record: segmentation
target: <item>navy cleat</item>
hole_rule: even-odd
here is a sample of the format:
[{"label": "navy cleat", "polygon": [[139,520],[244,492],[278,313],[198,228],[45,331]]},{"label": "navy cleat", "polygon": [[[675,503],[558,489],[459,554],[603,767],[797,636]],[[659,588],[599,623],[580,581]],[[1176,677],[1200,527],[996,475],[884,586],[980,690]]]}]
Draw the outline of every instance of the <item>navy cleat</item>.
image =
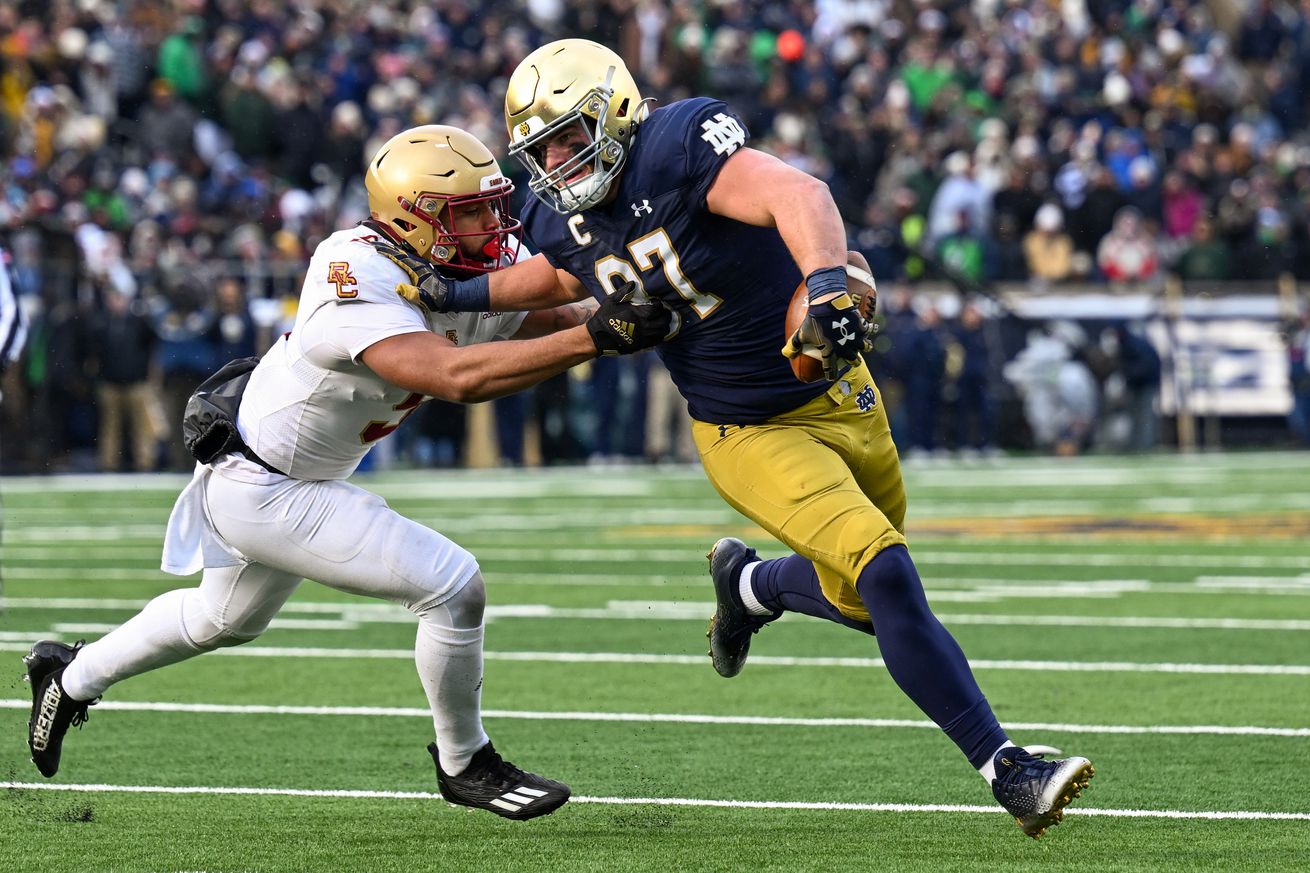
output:
[{"label": "navy cleat", "polygon": [[61,681],[63,671],[76,656],[84,641],[72,646],[57,642],[43,640],[35,643],[23,661],[27,668],[26,677],[32,687],[33,705],[28,727],[28,735],[31,758],[43,776],[52,777],[58,772],[63,740],[70,726],[80,727],[88,719],[88,707],[98,701],[78,701],[71,698],[64,692]]},{"label": "navy cleat", "polygon": [[438,787],[443,799],[450,803],[489,811],[503,817],[515,820],[525,820],[552,813],[568,801],[572,790],[565,784],[523,771],[503,759],[489,742],[475,754],[466,768],[456,776],[449,776],[442,770],[436,744],[432,743],[427,747],[436,765]]},{"label": "navy cleat", "polygon": [[734,677],[740,672],[746,660],[752,638],[764,625],[778,617],[781,613],[765,616],[751,615],[740,603],[737,588],[741,570],[747,564],[759,560],[756,552],[739,539],[726,537],[717,541],[707,556],[716,596],[716,610],[710,621],[706,636],[710,639],[709,655],[716,671],[725,678]]},{"label": "navy cleat", "polygon": [[994,796],[1028,836],[1038,839],[1050,828],[1062,821],[1064,808],[1087,787],[1096,770],[1088,759],[1075,756],[1049,761],[1018,747],[1006,747],[997,752],[994,761],[997,777],[991,782]]}]

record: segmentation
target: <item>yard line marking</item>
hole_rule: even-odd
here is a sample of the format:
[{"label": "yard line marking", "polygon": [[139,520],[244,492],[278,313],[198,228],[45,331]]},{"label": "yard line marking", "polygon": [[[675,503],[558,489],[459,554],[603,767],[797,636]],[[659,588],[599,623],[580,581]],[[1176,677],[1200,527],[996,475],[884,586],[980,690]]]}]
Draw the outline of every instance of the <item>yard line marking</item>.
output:
[{"label": "yard line marking", "polygon": [[[569,721],[799,727],[909,728],[939,730],[939,726],[928,720],[840,717],[731,716],[700,714],[575,711],[525,711],[488,709],[481,712],[485,718],[538,721]],[[108,701],[97,704],[97,711],[154,712],[211,714],[431,718],[430,709],[414,707],[325,706]],[[1088,725],[1036,722],[1006,722],[1004,726],[1013,731],[1025,730],[1085,734],[1126,735],[1184,735],[1310,737],[1310,728],[1207,725]],[[22,699],[0,699],[0,709],[29,710],[32,702]]]},{"label": "yard line marking", "polygon": [[[1284,569],[1310,571],[1310,555],[1205,555],[1164,552],[1153,554],[1117,554],[1090,552],[1047,552],[1039,550],[1004,552],[973,550],[939,550],[925,549],[912,552],[919,565],[985,566],[1150,567],[1201,569]],[[473,547],[481,561],[508,564],[523,563],[539,566],[544,561],[579,564],[643,561],[702,565],[703,560],[694,548],[633,548],[630,541],[615,541],[611,547],[572,548],[535,545]],[[6,531],[6,556],[12,559],[69,558],[69,538],[66,527],[50,538],[48,547],[16,544],[18,540],[31,536],[33,529],[13,527]],[[96,527],[85,529],[94,534],[87,538],[120,540],[120,530]],[[102,544],[106,550],[143,548],[135,544],[118,542]],[[761,552],[771,558],[783,554],[780,547],[766,545]],[[1310,582],[1303,577],[1284,577],[1284,581],[1298,582],[1310,588]],[[79,550],[78,559],[94,557],[97,550]],[[162,530],[155,529],[155,539],[162,535]],[[157,547],[152,543],[150,549],[152,556]]]},{"label": "yard line marking", "polygon": [[[1110,672],[1218,675],[1263,675],[1310,676],[1310,665],[1225,664],[1201,663],[1120,662],[1110,661],[1096,662],[1005,659],[977,659],[970,662],[973,669],[1054,672]],[[705,655],[593,652],[486,651],[484,660],[515,662],[644,664],[705,666]],[[239,647],[218,649],[213,654],[230,657],[263,657],[349,659],[390,659],[413,660],[413,649],[359,649],[247,645]],[[751,662],[757,666],[871,668],[884,667],[882,658],[853,657],[803,657],[752,655]],[[14,642],[0,642],[0,651],[27,651],[30,645]],[[37,639],[36,635],[29,634],[25,639]]]},{"label": "yard line marking", "polygon": [[[1152,616],[1110,616],[961,613],[937,613],[942,623],[959,625],[1174,629],[1310,631],[1309,619],[1203,618]],[[549,619],[688,620],[704,621],[713,610],[713,601],[609,600],[604,608],[553,607],[545,604],[508,604],[487,606],[486,619],[522,618]],[[412,623],[415,619],[407,609],[390,604],[362,603],[306,603],[285,604],[281,612],[337,616],[333,618],[311,619],[274,618],[271,628],[315,630],[355,630],[360,623]],[[0,608],[67,610],[139,610],[147,600],[76,598],[0,598]],[[58,633],[104,633],[116,628],[114,624],[52,624],[51,629]],[[939,596],[955,592],[931,592],[930,599],[945,599]],[[1030,592],[1034,597],[1044,592]]]},{"label": "yard line marking", "polygon": [[[163,786],[55,783],[34,783],[2,781],[0,788],[14,790],[40,790],[95,793],[123,793],[181,795],[235,795],[365,799],[439,800],[441,795],[431,792],[330,789],[306,789],[218,786]],[[1003,812],[993,805],[876,803],[720,800],[693,798],[658,798],[573,796],[572,803],[631,806],[644,805],[755,809],[781,809],[827,811],[975,813],[997,815]],[[1079,807],[1065,810],[1065,815],[1213,820],[1310,820],[1310,812],[1148,810]]]}]

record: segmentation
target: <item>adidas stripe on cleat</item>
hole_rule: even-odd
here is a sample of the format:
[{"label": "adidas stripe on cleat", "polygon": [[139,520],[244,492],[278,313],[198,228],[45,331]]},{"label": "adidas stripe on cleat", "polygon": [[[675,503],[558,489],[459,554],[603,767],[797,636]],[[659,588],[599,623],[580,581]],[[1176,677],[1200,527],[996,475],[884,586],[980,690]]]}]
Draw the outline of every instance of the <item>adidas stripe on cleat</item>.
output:
[{"label": "adidas stripe on cleat", "polygon": [[994,761],[997,777],[992,781],[993,795],[1012,816],[1024,833],[1036,839],[1062,820],[1064,808],[1085,790],[1096,771],[1088,759],[1076,756],[1049,761],[1020,747],[1007,747],[997,752]]},{"label": "adidas stripe on cleat", "polygon": [[72,646],[53,641],[42,640],[35,643],[23,661],[26,667],[26,680],[32,685],[33,703],[28,726],[28,738],[32,761],[44,776],[52,778],[58,771],[64,737],[71,726],[79,727],[88,720],[88,707],[98,701],[77,701],[65,694],[61,681],[64,670],[74,659],[85,642],[81,641]]},{"label": "adidas stripe on cleat", "polygon": [[433,743],[427,747],[436,765],[438,787],[443,799],[451,804],[486,810],[506,818],[524,820],[550,814],[568,801],[572,791],[565,784],[523,771],[503,759],[489,742],[475,754],[466,768],[456,776],[449,776],[441,769],[437,745]]}]

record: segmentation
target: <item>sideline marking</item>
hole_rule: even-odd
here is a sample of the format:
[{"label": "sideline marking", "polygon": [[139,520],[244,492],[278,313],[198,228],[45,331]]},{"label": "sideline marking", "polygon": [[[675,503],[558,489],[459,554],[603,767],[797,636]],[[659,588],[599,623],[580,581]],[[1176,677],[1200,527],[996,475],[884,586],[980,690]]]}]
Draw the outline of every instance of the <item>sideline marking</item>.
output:
[{"label": "sideline marking", "polygon": [[[7,789],[103,793],[148,793],[182,795],[192,794],[278,796],[375,799],[436,800],[441,796],[432,792],[417,792],[362,790],[329,790],[241,787],[166,786],[36,783],[0,781],[0,788]],[[1004,814],[998,807],[957,804],[931,804],[752,801],[719,800],[692,798],[659,798],[574,796],[571,802],[604,805],[650,805],[727,808],[881,812],[935,812]],[[1230,811],[1196,811],[1090,808],[1066,808],[1065,815],[1214,820],[1310,820],[1310,813],[1300,812]]]},{"label": "sideline marking", "polygon": [[[841,717],[831,718],[758,716],[730,716],[699,714],[574,711],[523,711],[487,709],[481,713],[486,718],[552,721],[577,721],[769,726],[907,728],[939,730],[936,724],[927,720]],[[228,704],[109,701],[97,704],[97,711],[110,711],[218,714],[431,718],[430,709],[413,707],[247,705]],[[1045,731],[1086,734],[1255,736],[1310,737],[1310,728],[1288,728],[1257,726],[1191,725],[1103,725],[1032,722],[1008,722],[1004,725],[1010,730]],[[0,699],[0,709],[30,710],[30,701],[19,699]]]},{"label": "sideline marking", "polygon": [[[1223,675],[1269,675],[1310,676],[1310,665],[1223,664],[1205,663],[1078,662],[1065,661],[976,659],[969,662],[974,669],[1058,672],[1109,672]],[[518,662],[690,665],[704,666],[706,659],[704,655],[649,654],[601,652],[486,651],[483,660]],[[285,657],[343,659],[392,659],[413,660],[413,649],[356,649],[246,645],[215,650],[214,654],[229,657]],[[758,666],[786,666],[872,668],[886,666],[881,658],[853,657],[799,657],[752,655],[751,663]],[[29,651],[30,643],[0,642],[0,651]],[[28,634],[25,638],[35,640],[41,636]]]},{"label": "sideline marking", "polygon": [[[937,613],[944,624],[967,625],[1174,629],[1310,631],[1310,619],[1228,618],[961,613]],[[555,607],[543,604],[507,604],[487,606],[486,620],[512,618],[557,619],[687,620],[705,621],[714,608],[713,601],[609,600],[604,608]],[[414,623],[413,614],[399,606],[382,603],[352,603],[303,602],[285,604],[279,613],[325,615],[332,618],[306,619],[274,618],[270,629],[352,630],[360,623]],[[19,598],[0,599],[0,608],[66,610],[140,610],[147,600],[80,598]],[[107,632],[118,625],[79,624],[52,624],[52,630],[69,634]],[[1020,589],[1029,596],[1047,596],[1024,585]],[[969,593],[932,591],[929,599],[941,599],[942,594]],[[1104,588],[1113,589],[1114,583],[1106,582]],[[1096,583],[1074,583],[1091,587]]]}]

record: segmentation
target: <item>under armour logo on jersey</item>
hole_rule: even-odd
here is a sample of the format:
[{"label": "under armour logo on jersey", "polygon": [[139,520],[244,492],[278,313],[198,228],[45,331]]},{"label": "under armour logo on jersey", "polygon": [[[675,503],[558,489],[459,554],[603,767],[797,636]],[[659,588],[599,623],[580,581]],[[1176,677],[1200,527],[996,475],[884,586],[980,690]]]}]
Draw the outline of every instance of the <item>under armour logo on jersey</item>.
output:
[{"label": "under armour logo on jersey", "polygon": [[849,318],[843,318],[839,321],[833,321],[833,327],[840,332],[841,337],[838,341],[839,345],[844,346],[847,342],[856,338],[856,334],[846,329],[849,322]]},{"label": "under armour logo on jersey", "polygon": [[723,155],[729,155],[746,142],[746,133],[737,120],[721,112],[712,119],[708,119],[702,123],[702,139],[712,146],[716,154]]},{"label": "under armour logo on jersey", "polygon": [[653,212],[653,209],[650,205],[648,199],[643,199],[640,204],[634,203],[630,204],[630,207],[633,211],[635,217],[640,217],[644,213],[649,214]]},{"label": "under armour logo on jersey", "polygon": [[872,386],[865,386],[856,395],[856,402],[861,412],[869,412],[876,406],[877,400]]},{"label": "under armour logo on jersey", "polygon": [[546,796],[547,792],[523,786],[519,786],[490,801],[490,804],[511,812],[517,812],[534,801]]}]

